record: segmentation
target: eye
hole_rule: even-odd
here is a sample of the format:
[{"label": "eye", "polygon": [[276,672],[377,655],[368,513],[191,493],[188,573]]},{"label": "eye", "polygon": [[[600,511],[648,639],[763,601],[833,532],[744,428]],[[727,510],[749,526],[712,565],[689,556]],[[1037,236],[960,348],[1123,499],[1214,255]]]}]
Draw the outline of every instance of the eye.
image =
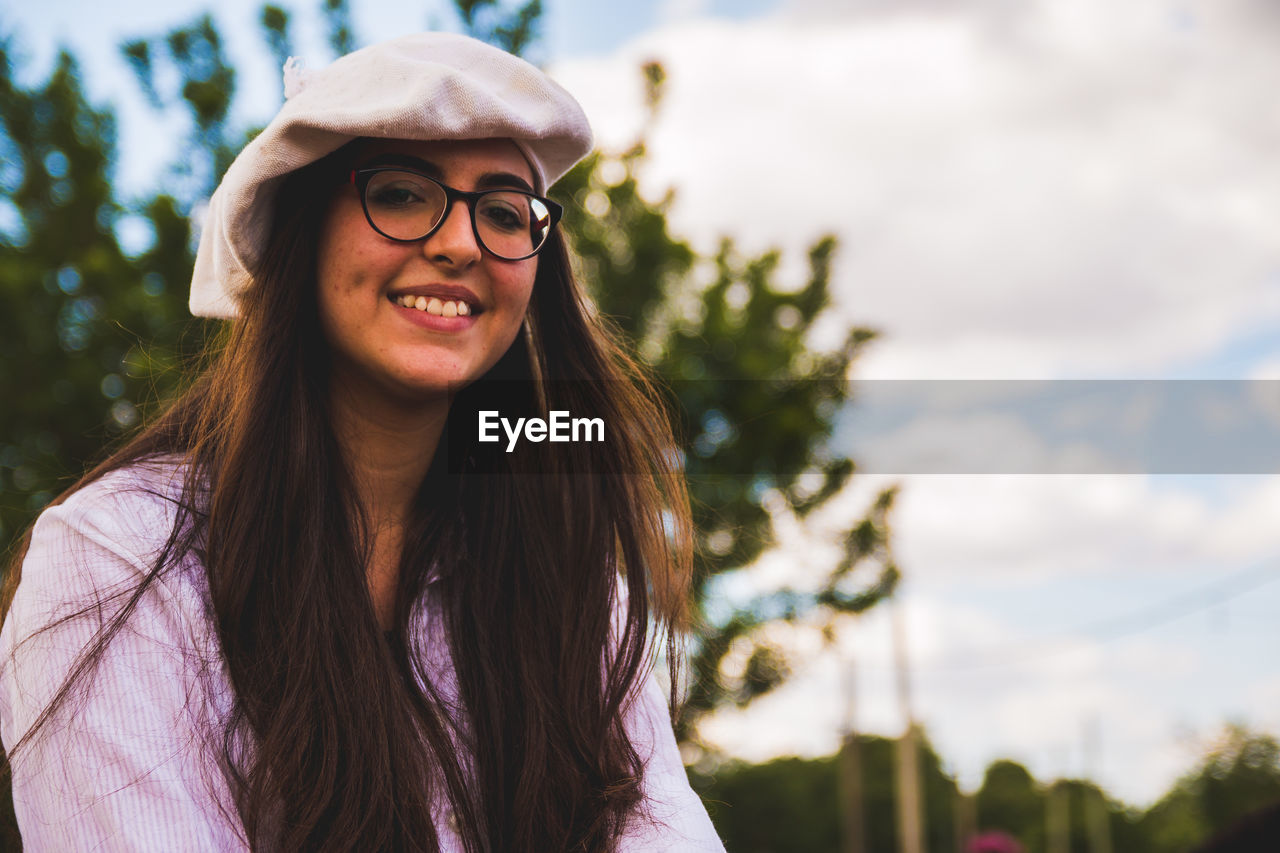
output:
[{"label": "eye", "polygon": [[376,174],[370,179],[366,192],[366,201],[372,207],[389,210],[402,210],[424,205],[438,206],[441,193],[437,186],[424,178],[410,173],[389,171]]},{"label": "eye", "polygon": [[528,199],[524,194],[515,192],[498,192],[485,195],[480,201],[476,209],[477,218],[483,221],[486,225],[496,229],[513,232],[527,228],[529,217],[528,211],[529,205]]},{"label": "eye", "polygon": [[376,192],[370,194],[370,201],[376,204],[388,206],[403,206],[422,201],[421,195],[415,192],[411,187],[385,187]]}]

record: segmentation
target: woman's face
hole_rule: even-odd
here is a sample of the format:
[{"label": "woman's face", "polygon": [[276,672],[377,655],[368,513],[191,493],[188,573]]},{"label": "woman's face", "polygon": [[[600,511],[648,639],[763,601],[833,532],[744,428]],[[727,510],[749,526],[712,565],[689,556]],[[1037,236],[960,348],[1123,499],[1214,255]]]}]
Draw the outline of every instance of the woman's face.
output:
[{"label": "woman's face", "polygon": [[[357,187],[348,181],[335,192],[322,226],[318,251],[318,296],[321,325],[332,352],[335,375],[408,401],[423,400],[474,381],[496,363],[518,334],[528,306],[537,267],[537,257],[519,261],[501,261],[478,246],[466,202],[455,202],[438,230],[424,241],[400,243],[376,233],[365,217]],[[420,142],[397,140],[363,140],[355,145],[354,168],[387,163],[407,165],[460,191],[506,187],[532,190],[533,174],[526,160],[510,139]],[[429,310],[415,307],[424,299]]]}]

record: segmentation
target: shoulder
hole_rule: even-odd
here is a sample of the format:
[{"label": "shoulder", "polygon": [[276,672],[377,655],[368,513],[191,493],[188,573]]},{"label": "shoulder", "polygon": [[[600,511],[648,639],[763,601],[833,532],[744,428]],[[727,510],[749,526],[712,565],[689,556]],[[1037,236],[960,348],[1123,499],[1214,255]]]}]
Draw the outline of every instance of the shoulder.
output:
[{"label": "shoulder", "polygon": [[187,466],[174,456],[137,462],[103,475],[42,512],[32,530],[30,547],[23,565],[23,580],[31,570],[39,571],[42,567],[66,565],[78,551],[117,558],[121,574],[147,573],[169,541],[182,504]]},{"label": "shoulder", "polygon": [[21,745],[11,776],[19,827],[34,849],[240,849],[233,826],[218,821],[229,800],[208,759],[232,698],[220,669],[198,571],[187,571],[186,559],[165,554],[183,500],[185,469],[169,459],[132,465],[104,475],[43,512],[34,527],[13,599],[0,634],[0,739],[11,752]]},{"label": "shoulder", "polygon": [[[138,587],[163,562],[171,568],[177,565],[176,555],[167,554],[184,496],[185,464],[171,457],[135,463],[101,476],[42,512],[34,525],[5,627],[16,621],[29,630],[92,602],[111,600]],[[199,580],[186,571],[168,571],[152,580],[153,594],[170,600],[176,595],[187,599],[199,590],[190,583]]]},{"label": "shoulder", "polygon": [[651,673],[628,713],[627,730],[645,766],[642,782],[643,800],[639,809],[631,818],[618,848],[619,853],[627,853],[652,850],[679,851],[683,853],[724,853],[724,848],[700,798],[690,785],[675,737],[663,690],[656,675]]},{"label": "shoulder", "polygon": [[24,675],[26,687],[38,681],[45,686],[26,692],[49,700],[47,686],[76,671],[77,656],[104,636],[111,637],[112,663],[152,652],[181,657],[188,652],[205,652],[208,629],[207,581],[191,557],[167,551],[183,497],[185,468],[170,458],[135,464],[103,475],[41,513],[34,526],[0,636],[0,711],[4,711],[4,698],[16,696],[17,680]]},{"label": "shoulder", "polygon": [[151,544],[162,534],[167,534],[172,527],[182,500],[187,466],[174,456],[136,462],[103,475],[70,495],[58,505],[50,507],[41,514],[33,531],[33,537],[39,535],[41,526],[72,525],[89,535],[124,540],[134,551]]}]

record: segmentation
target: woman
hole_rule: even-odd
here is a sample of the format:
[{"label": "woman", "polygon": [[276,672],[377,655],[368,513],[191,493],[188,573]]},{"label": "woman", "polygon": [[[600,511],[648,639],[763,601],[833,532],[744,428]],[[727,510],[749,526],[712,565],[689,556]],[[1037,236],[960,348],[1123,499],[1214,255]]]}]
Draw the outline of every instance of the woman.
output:
[{"label": "woman", "polygon": [[[28,850],[722,850],[683,772],[663,695],[650,673],[654,648],[677,660],[673,633],[685,627],[690,544],[686,495],[670,460],[671,435],[651,389],[591,314],[571,274],[555,205],[541,193],[590,149],[590,128],[570,95],[524,61],[465,37],[427,33],[360,50],[293,84],[281,114],[236,158],[211,201],[194,268],[192,312],[232,320],[209,366],[165,413],[68,491],[39,517],[7,580],[5,623],[0,638],[0,732],[11,760],[15,808]],[[478,418],[494,412],[508,425],[561,411],[601,421],[604,441],[482,441]]]}]

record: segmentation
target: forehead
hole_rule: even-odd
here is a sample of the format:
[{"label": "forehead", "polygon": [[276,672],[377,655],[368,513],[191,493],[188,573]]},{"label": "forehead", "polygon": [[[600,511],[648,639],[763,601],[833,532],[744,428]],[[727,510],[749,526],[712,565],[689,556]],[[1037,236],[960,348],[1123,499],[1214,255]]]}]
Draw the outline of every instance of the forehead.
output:
[{"label": "forehead", "polygon": [[530,186],[534,186],[534,174],[523,153],[510,139],[496,138],[469,140],[442,140],[424,141],[364,138],[353,143],[355,165],[378,156],[388,154],[406,155],[426,161],[436,166],[448,177],[456,179],[496,172],[510,173],[526,180]]}]

